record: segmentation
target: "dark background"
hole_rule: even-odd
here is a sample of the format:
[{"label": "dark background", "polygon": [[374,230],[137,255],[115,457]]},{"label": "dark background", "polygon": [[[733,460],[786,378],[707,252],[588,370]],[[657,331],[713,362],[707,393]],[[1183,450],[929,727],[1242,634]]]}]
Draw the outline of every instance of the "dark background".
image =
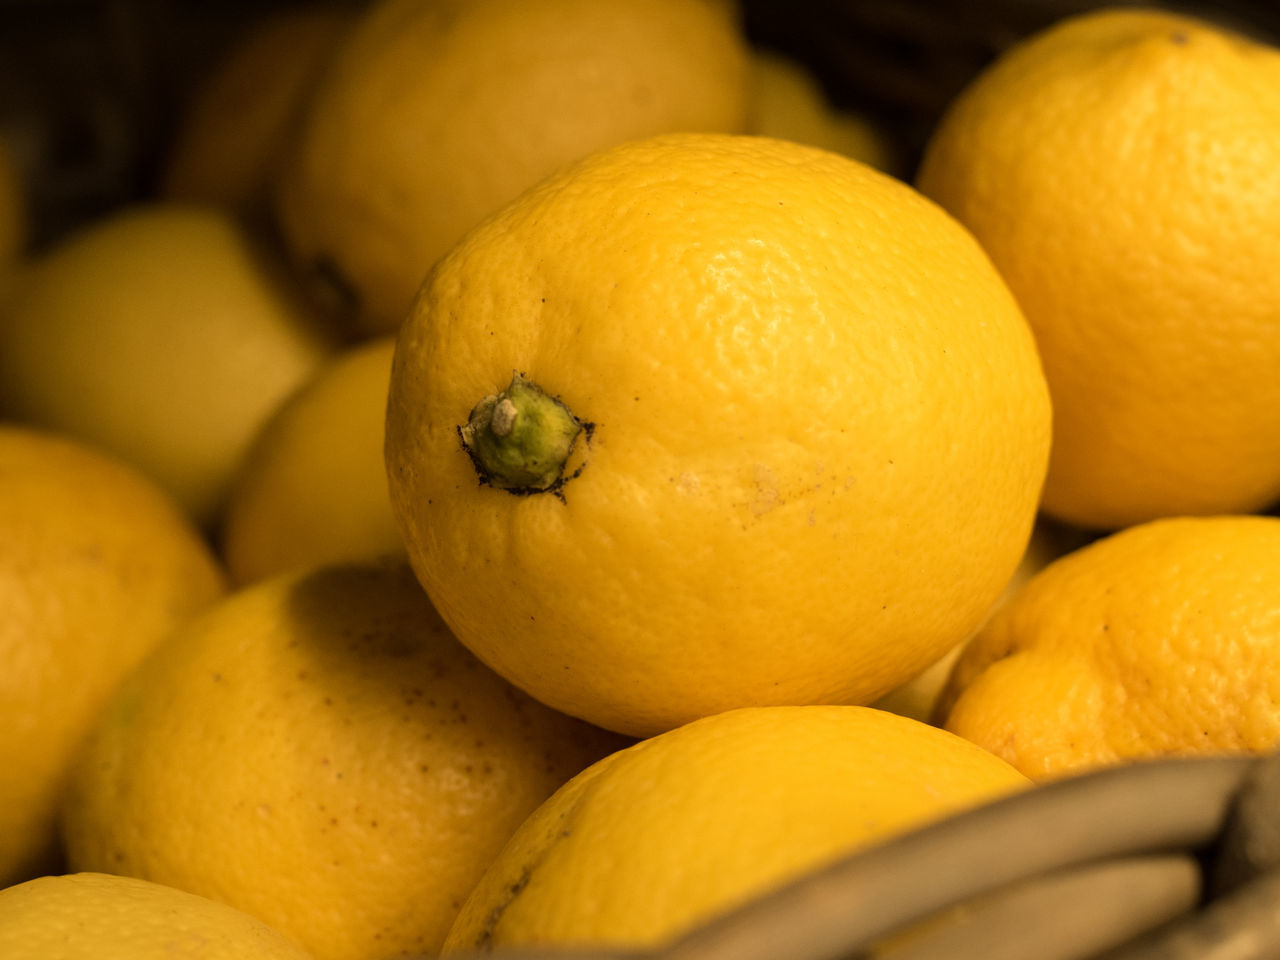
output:
[{"label": "dark background", "polygon": [[[12,146],[26,178],[32,209],[33,245],[36,249],[71,226],[125,200],[147,195],[176,114],[198,79],[255,18],[288,5],[282,0],[0,0],[0,136]],[[801,58],[823,83],[835,103],[870,114],[896,139],[909,176],[926,137],[946,104],[972,76],[1009,44],[1065,15],[1103,5],[1079,0],[974,0],[967,4],[881,0],[741,0],[748,37],[754,42]],[[1274,41],[1280,36],[1280,3],[1235,1],[1209,4],[1165,3],[1159,6],[1206,16]]]}]

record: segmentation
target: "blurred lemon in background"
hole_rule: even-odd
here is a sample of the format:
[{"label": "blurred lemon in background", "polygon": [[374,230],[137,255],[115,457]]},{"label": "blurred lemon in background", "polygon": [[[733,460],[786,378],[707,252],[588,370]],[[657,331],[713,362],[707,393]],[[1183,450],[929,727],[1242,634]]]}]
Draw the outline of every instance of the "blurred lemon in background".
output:
[{"label": "blurred lemon in background", "polygon": [[178,625],[222,596],[224,579],[209,548],[172,498],[134,469],[76,441],[0,423],[0,662],[0,843],[0,887],[58,867],[60,858],[54,819],[72,757],[117,683]]},{"label": "blurred lemon in background", "polygon": [[65,432],[97,445],[144,470],[170,492],[202,526],[210,527],[221,509],[233,471],[268,415],[335,350],[333,339],[297,297],[279,265],[230,215],[217,209],[185,204],[151,204],[120,209],[72,233],[31,263],[19,278],[0,327],[0,416]]},{"label": "blurred lemon in background", "polygon": [[242,36],[219,58],[183,109],[162,166],[159,192],[164,198],[222,205],[257,224],[270,221],[270,190],[278,162],[316,80],[337,43],[355,17],[353,4],[311,3],[282,7],[248,23]]},{"label": "blurred lemon in background", "polygon": [[44,958],[55,960],[241,960],[309,960],[309,955],[294,943],[247,914],[211,900],[147,881],[99,873],[41,877],[0,891],[0,955],[9,960]]},{"label": "blurred lemon in background", "polygon": [[281,232],[295,262],[331,299],[334,286],[348,299],[359,329],[369,334],[396,330],[428,268],[469,228],[564,163],[611,143],[669,130],[741,130],[746,115],[747,49],[731,4],[704,0],[382,0],[367,9],[321,79],[279,180],[277,211]]},{"label": "blurred lemon in background", "polygon": [[69,863],[77,870],[116,872],[168,884],[235,905],[295,939],[321,960],[345,960],[437,950],[463,899],[515,827],[565,780],[625,741],[551,711],[505,683],[466,652],[442,625],[408,568],[402,564],[341,565],[278,577],[240,591],[172,637],[123,686],[101,718],[78,763],[64,812]]},{"label": "blurred lemon in background", "polygon": [[403,554],[403,543],[390,506],[383,450],[386,401],[395,339],[382,337],[349,347],[324,365],[271,415],[239,468],[231,488],[222,533],[222,554],[234,582],[244,584],[297,567],[339,560],[355,560]]},{"label": "blurred lemon in background", "polygon": [[751,56],[749,106],[745,132],[785,139],[829,149],[866,163],[885,172],[894,172],[897,165],[894,146],[886,133],[865,116],[832,105],[816,76],[801,62],[787,55],[767,49],[754,49]]}]

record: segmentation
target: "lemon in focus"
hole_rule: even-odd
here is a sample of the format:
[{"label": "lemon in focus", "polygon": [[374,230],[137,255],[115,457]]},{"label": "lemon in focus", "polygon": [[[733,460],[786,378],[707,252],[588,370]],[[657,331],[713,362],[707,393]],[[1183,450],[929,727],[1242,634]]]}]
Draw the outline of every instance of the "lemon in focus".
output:
[{"label": "lemon in focus", "polygon": [[259,918],[325,960],[436,951],[463,899],[511,832],[543,800],[574,774],[621,744],[620,739],[549,710],[517,691],[474,659],[448,634],[405,564],[388,562],[327,566],[274,578],[241,590],[172,636],[127,680],[99,720],[75,768],[62,819],[69,862],[75,870],[113,872],[163,883],[222,901]]},{"label": "lemon in focus", "polygon": [[45,876],[0,890],[0,956],[13,960],[174,960],[311,960],[306,951],[256,919],[216,901],[143,880],[99,873],[81,873],[62,876]]},{"label": "lemon in focus", "polygon": [[975,233],[1014,292],[1035,332],[1054,402],[1054,445],[1044,493],[1044,511],[1062,521],[1088,528],[1115,529],[1164,516],[1257,512],[1280,498],[1280,284],[1274,237],[1280,217],[1280,50],[1194,18],[1156,10],[1102,9],[1064,20],[1008,51],[959,96],[937,128],[923,159],[917,183]]},{"label": "lemon in focus", "polygon": [[1174,755],[1269,752],[1280,742],[1280,530],[1280,518],[1259,516],[1165,518],[1128,528],[1072,552],[1048,565],[1003,606],[960,656],[938,706],[946,728],[994,752],[1037,781],[1150,757]]},{"label": "lemon in focus", "polygon": [[326,301],[346,297],[352,322],[365,334],[397,330],[428,268],[472,226],[558,167],[605,145],[668,130],[741,130],[746,109],[747,52],[732,5],[714,0],[542,0],[382,0],[367,7],[320,80],[280,174],[275,205],[280,231],[295,261]]},{"label": "lemon in focus", "polygon": [[871,844],[1027,786],[1030,782],[1001,759],[945,731],[887,712],[856,706],[749,707],[709,717],[644,741],[596,763],[560,789],[519,828],[467,900],[447,939],[445,954],[536,945],[654,946],[777,886]]},{"label": "lemon in focus", "polygon": [[223,574],[205,542],[172,497],[137,470],[81,443],[56,435],[0,423],[0,619],[0,770],[0,887],[55,869],[61,858],[55,815],[76,750],[119,682],[169,633],[217,600],[225,590]]},{"label": "lemon in focus", "polygon": [[360,560],[405,553],[391,509],[383,453],[385,411],[394,339],[383,337],[347,347],[324,365],[270,416],[235,474],[225,513],[221,541],[222,554],[234,583],[245,584],[295,568],[343,560]]},{"label": "lemon in focus", "polygon": [[1008,290],[970,234],[912,188],[859,162],[808,146],[762,137],[688,133],[651,138],[603,150],[549,179],[476,229],[434,269],[401,332],[392,366],[386,440],[391,499],[415,571],[458,638],[498,672],[552,707],[608,728],[642,737],[732,707],[795,703],[870,702],[918,673],[978,627],[1022,558],[1034,519],[1049,446],[1049,400],[1030,332]]},{"label": "lemon in focus", "polygon": [[333,338],[297,297],[272,255],[224,211],[193,205],[159,202],[118,209],[68,235],[29,266],[10,301],[0,331],[0,415],[82,438],[141,468],[171,493],[203,527],[211,525],[221,509],[233,471],[267,416],[335,350]]}]

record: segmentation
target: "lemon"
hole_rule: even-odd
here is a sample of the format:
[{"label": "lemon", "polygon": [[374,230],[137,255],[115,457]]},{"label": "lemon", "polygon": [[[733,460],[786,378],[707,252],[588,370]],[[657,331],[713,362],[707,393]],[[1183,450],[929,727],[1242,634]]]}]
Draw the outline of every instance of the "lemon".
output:
[{"label": "lemon", "polygon": [[300,270],[314,279],[328,300],[335,285],[347,297],[357,328],[367,333],[392,332],[400,325],[428,268],[470,227],[546,175],[595,148],[654,133],[673,130],[740,130],[744,121],[747,91],[747,48],[730,4],[714,0],[409,0],[382,0],[368,7],[320,80],[280,176],[276,207],[281,232]]},{"label": "lemon", "polygon": [[385,336],[348,347],[322,367],[272,414],[235,473],[222,528],[222,553],[234,582],[245,584],[293,568],[341,560],[357,560],[405,553],[391,509],[383,455],[385,410],[394,339]]},{"label": "lemon", "polygon": [[866,116],[833,105],[816,76],[801,62],[790,56],[765,48],[752,49],[750,61],[750,90],[746,132],[804,143],[835,151],[887,172],[892,172],[896,167],[895,147],[887,134]]},{"label": "lemon", "polygon": [[1027,779],[988,752],[937,728],[893,714],[856,705],[744,708],[700,720],[642,742],[594,764],[555,793],[516,832],[469,897],[450,932],[444,953],[533,945],[655,945],[776,886],[870,844],[1029,785]]},{"label": "lemon", "polygon": [[123,686],[94,729],[76,767],[63,812],[68,860],[74,870],[114,872],[163,883],[236,906],[297,941],[321,960],[342,960],[437,950],[454,916],[488,862],[527,814],[572,775],[621,744],[619,739],[548,710],[509,686],[460,647],[440,622],[404,562],[327,566],[274,578],[238,592],[172,636]]},{"label": "lemon", "polygon": [[181,624],[218,599],[225,589],[223,575],[208,547],[171,497],[134,469],[84,445],[60,436],[0,423],[0,619],[0,780],[0,887],[52,870],[61,862],[55,814],[76,749],[119,682],[158,643]]},{"label": "lemon", "polygon": [[29,267],[8,305],[0,333],[0,415],[74,435],[138,466],[159,482],[204,526],[214,523],[235,467],[269,413],[334,351],[332,338],[297,300],[271,257],[224,211],[192,205],[158,203],[121,208],[65,237]]},{"label": "lemon", "polygon": [[1049,447],[1049,400],[1029,329],[1004,284],[970,234],[904,183],[830,151],[762,137],[688,133],[649,138],[601,151],[549,179],[474,231],[434,269],[400,334],[392,368],[386,440],[391,499],[415,571],[458,637],[503,676],[557,709],[622,732],[645,736],[733,706],[872,701],[920,672],[979,626],[1021,560],[1035,516]]},{"label": "lemon", "polygon": [[254,918],[220,903],[148,881],[105,874],[80,873],[66,876],[45,876],[0,890],[0,955],[7,960],[173,960],[176,956],[188,960],[309,960],[309,955],[292,942]]},{"label": "lemon", "polygon": [[[935,709],[950,674],[965,645],[963,640],[916,677],[877,700],[873,706],[927,722],[934,720]],[[1026,550],[1021,561],[1003,590],[992,613],[1011,598],[1037,573],[1053,560],[1087,543],[1088,533],[1063,526],[1041,516],[1033,528]]]},{"label": "lemon", "polygon": [[1156,10],[1115,8],[1070,17],[1011,49],[961,93],[933,135],[917,183],[972,230],[1005,277],[1034,328],[1054,402],[1054,446],[1044,493],[1044,511],[1077,526],[1111,530],[1163,516],[1253,513],[1280,499],[1280,289],[1272,238],[1280,218],[1280,50],[1195,18]]},{"label": "lemon", "polygon": [[159,194],[164,198],[220,205],[259,225],[270,221],[270,193],[276,168],[316,80],[355,15],[339,2],[311,2],[279,8],[250,21],[241,36],[222,54],[183,106],[160,170]]},{"label": "lemon", "polygon": [[1030,580],[965,649],[942,695],[939,709],[948,729],[991,750],[1037,780],[1153,757],[1210,753],[1264,753],[1280,744],[1280,617],[1275,599],[1280,589],[1280,518],[1257,516],[1167,518],[1130,527],[1059,558]]}]

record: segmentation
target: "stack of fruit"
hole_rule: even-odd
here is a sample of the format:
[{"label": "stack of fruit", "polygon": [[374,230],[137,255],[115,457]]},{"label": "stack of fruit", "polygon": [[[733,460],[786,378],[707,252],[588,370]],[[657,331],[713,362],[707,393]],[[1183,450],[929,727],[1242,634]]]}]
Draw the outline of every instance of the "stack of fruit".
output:
[{"label": "stack of fruit", "polygon": [[978,73],[938,119],[919,162],[883,128],[835,103],[805,65],[752,36],[734,0],[379,0],[289,7],[253,21],[186,107],[146,192],[38,244],[20,142],[0,145],[0,652],[0,957],[266,957],[359,960],[536,946],[655,949],[827,865],[999,801],[1168,756],[1261,757],[1280,744],[1280,516],[1280,270],[1280,50],[1225,24],[1152,8],[1094,9],[1027,36]]}]

